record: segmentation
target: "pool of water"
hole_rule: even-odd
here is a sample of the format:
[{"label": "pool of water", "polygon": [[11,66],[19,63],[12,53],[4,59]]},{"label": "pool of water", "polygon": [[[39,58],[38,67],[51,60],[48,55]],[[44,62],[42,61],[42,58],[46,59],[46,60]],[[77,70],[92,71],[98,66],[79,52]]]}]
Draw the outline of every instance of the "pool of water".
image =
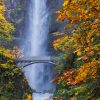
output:
[{"label": "pool of water", "polygon": [[53,94],[47,93],[33,93],[33,100],[52,100],[52,98]]}]

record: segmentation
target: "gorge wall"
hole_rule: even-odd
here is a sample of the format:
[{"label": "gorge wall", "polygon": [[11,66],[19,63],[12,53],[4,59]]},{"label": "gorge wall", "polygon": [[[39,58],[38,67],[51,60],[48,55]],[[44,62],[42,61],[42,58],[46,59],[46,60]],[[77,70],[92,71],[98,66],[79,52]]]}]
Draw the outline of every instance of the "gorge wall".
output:
[{"label": "gorge wall", "polygon": [[[7,12],[6,11],[7,18],[9,21],[13,23],[16,29],[16,33],[15,31],[14,36],[17,38],[14,40],[19,41],[20,38],[25,38],[24,35],[25,33],[23,32],[23,28],[25,24],[25,18],[27,18],[27,8],[29,1],[30,0],[6,0],[5,4],[6,2]],[[47,5],[49,9],[48,8],[50,15],[50,20],[51,24],[50,29],[50,33],[53,33],[58,31],[62,31],[62,27],[61,29],[62,23],[56,21],[56,16],[57,16],[55,12],[61,7],[63,0],[48,0]]]}]

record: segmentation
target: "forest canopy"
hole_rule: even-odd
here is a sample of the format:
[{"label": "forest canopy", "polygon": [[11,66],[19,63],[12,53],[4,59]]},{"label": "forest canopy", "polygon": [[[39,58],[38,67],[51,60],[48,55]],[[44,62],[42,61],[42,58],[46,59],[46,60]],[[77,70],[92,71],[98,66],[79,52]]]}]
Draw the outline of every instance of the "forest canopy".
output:
[{"label": "forest canopy", "polygon": [[[61,8],[56,12],[57,16],[57,21],[60,22],[67,22],[67,23],[64,27],[63,35],[60,31],[59,33],[55,35],[60,35],[57,39],[53,41],[53,46],[58,57],[64,59],[59,59],[57,62],[57,66],[55,66],[57,73],[56,77],[51,81],[56,84],[56,91],[55,91],[53,99],[56,100],[100,100],[100,0],[63,0],[63,4]],[[32,95],[31,97],[32,92],[23,73],[21,68],[17,67],[17,66],[14,59],[19,56],[20,52],[21,52],[19,48],[14,44],[12,43],[14,38],[14,32],[16,32],[16,28],[15,28],[13,23],[11,23],[7,16],[6,10],[7,11],[8,11],[6,5],[5,4],[5,0],[0,0],[0,100],[24,100],[28,98],[27,100],[32,100]],[[21,8],[24,8],[19,5],[17,5],[15,11],[16,9],[16,13],[10,13],[13,14],[18,14],[22,12]],[[16,23],[21,22],[24,18],[22,17],[12,21],[12,22],[16,21]],[[18,28],[23,24],[21,23]],[[25,14],[20,14],[20,16]]]},{"label": "forest canopy", "polygon": [[[58,84],[58,88],[55,94],[58,98],[57,100],[66,100],[67,97],[72,98],[75,100],[95,100],[99,98],[100,96],[100,57],[99,59],[100,53],[100,39],[99,41],[100,35],[100,0],[64,0],[62,8],[58,11],[57,12],[58,16],[57,20],[60,21],[68,20],[68,24],[66,24],[64,29],[66,30],[65,35],[58,39],[54,41],[54,46],[55,50],[57,50],[61,52],[58,56],[62,56],[66,59],[64,61],[60,61],[59,65],[57,67],[58,71],[60,68],[60,73],[57,78],[52,81],[57,84]],[[70,27],[72,31],[71,30],[69,34],[67,31]]]}]

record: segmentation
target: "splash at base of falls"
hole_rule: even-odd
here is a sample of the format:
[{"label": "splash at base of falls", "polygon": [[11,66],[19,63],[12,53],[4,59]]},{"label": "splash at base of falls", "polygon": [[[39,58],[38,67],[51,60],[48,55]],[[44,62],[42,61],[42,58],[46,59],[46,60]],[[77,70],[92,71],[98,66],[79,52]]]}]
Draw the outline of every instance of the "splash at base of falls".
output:
[{"label": "splash at base of falls", "polygon": [[42,94],[44,93],[33,93],[33,100],[52,100],[52,98],[53,94],[47,93]]}]

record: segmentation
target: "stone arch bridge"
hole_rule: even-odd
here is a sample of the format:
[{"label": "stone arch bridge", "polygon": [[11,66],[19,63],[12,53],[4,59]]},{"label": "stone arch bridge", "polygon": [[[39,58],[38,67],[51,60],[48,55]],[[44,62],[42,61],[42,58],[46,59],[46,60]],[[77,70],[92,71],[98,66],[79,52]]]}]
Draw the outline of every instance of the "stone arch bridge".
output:
[{"label": "stone arch bridge", "polygon": [[44,56],[39,57],[38,55],[38,57],[36,56],[32,57],[26,57],[20,58],[16,58],[15,61],[17,65],[22,67],[23,68],[33,64],[40,63],[46,63],[56,65],[57,60],[59,60],[59,58],[58,57]]}]

